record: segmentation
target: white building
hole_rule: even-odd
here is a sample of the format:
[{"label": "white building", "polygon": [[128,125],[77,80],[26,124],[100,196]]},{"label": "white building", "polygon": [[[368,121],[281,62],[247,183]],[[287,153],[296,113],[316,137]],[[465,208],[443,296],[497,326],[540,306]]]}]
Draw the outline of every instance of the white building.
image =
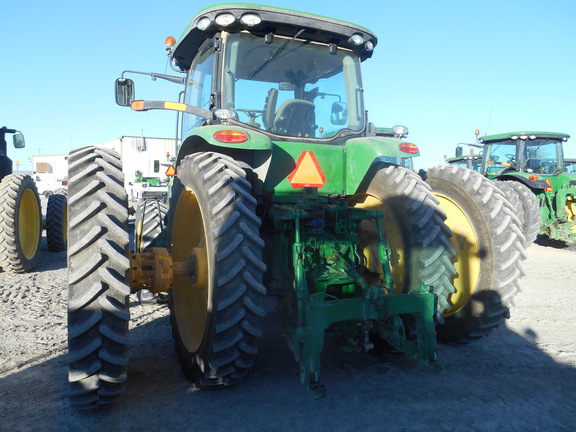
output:
[{"label": "white building", "polygon": [[[158,177],[163,183],[166,179],[165,173],[170,163],[170,159],[176,156],[176,139],[127,136],[122,136],[96,146],[114,150],[120,154],[123,164],[123,170],[125,177],[125,186],[130,196],[134,199],[133,186],[139,171],[143,177]],[[40,193],[57,189],[68,177],[68,154],[62,155],[36,155],[32,156],[34,176]]]},{"label": "white building", "polygon": [[48,195],[62,189],[66,189],[68,170],[68,154],[53,154],[51,155],[32,155],[33,172],[32,176],[35,181],[39,193]]},{"label": "white building", "polygon": [[163,183],[167,181],[166,171],[171,162],[169,160],[176,157],[176,139],[126,136],[122,136],[113,140],[97,145],[98,147],[102,147],[114,150],[120,154],[123,165],[123,171],[125,175],[125,187],[127,190],[130,198],[137,198],[139,188],[135,188],[133,183],[138,176],[137,172],[140,172],[143,177],[158,177]]}]

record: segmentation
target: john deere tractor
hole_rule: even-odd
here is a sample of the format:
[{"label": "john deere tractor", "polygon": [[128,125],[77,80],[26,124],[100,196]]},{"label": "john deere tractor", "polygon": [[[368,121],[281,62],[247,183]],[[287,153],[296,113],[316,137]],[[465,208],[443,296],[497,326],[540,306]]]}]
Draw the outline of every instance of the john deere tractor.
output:
[{"label": "john deere tractor", "polygon": [[524,229],[527,241],[531,243],[538,234],[546,235],[551,239],[572,242],[576,242],[576,174],[569,172],[563,156],[563,147],[569,138],[568,134],[549,132],[516,132],[480,137],[477,130],[477,141],[483,145],[483,153],[482,174],[496,181],[505,188],[511,188],[508,194],[518,205],[525,220]]},{"label": "john deere tractor", "polygon": [[[464,167],[470,169],[474,171],[480,171],[482,163],[482,154],[475,154],[473,149],[469,149],[468,153],[464,154],[462,144],[460,144],[456,147],[455,156],[453,157],[447,158],[445,154],[445,160],[447,164],[459,166]],[[478,144],[463,144],[472,147],[477,147],[481,148],[482,146]]]},{"label": "john deere tractor", "polygon": [[[68,259],[69,305],[68,320],[70,404],[84,408],[111,403],[123,394],[127,378],[129,295],[142,289],[168,293],[175,348],[184,373],[200,388],[219,388],[244,379],[258,352],[258,339],[264,334],[265,296],[275,296],[289,345],[299,366],[303,388],[314,397],[322,397],[326,390],[320,382],[320,359],[326,335],[336,335],[343,350],[395,350],[405,352],[427,370],[438,371],[436,328],[445,327],[444,338],[460,340],[482,336],[502,320],[519,279],[522,237],[510,203],[485,177],[458,179],[459,172],[439,170],[431,175],[442,199],[419,176],[396,162],[419,149],[402,138],[380,134],[366,116],[360,64],[371,57],[378,41],[371,31],[353,24],[306,13],[265,6],[230,4],[206,8],[195,16],[178,41],[168,37],[165,45],[176,75],[149,74],[153,79],[166,79],[176,84],[173,101],[136,100],[134,82],[123,74],[116,82],[116,102],[137,111],[161,109],[177,111],[181,131],[175,174],[169,189],[169,205],[165,218],[161,206],[149,205],[143,213],[153,217],[136,224],[142,227],[136,251],[129,250],[127,197],[120,155],[100,147],[84,147],[71,152],[69,160],[69,240]],[[473,230],[453,238],[441,200],[457,224]],[[486,220],[478,206],[492,209],[494,220]]]},{"label": "john deere tractor", "polygon": [[24,136],[15,129],[9,129],[5,126],[0,129],[0,269],[5,272],[12,273],[19,273],[28,271],[36,264],[42,229],[42,219],[40,201],[34,180],[28,175],[13,173],[12,160],[8,157],[6,135],[11,133],[15,149],[24,148],[25,144]]}]

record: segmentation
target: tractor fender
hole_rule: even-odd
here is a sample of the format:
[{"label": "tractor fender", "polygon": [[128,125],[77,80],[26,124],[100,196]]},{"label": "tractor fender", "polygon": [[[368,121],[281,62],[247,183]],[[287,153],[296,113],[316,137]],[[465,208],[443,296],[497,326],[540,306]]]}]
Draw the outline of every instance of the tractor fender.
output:
[{"label": "tractor fender", "polygon": [[[272,142],[269,137],[256,131],[240,127],[221,125],[208,125],[191,130],[185,137],[178,153],[177,166],[184,157],[189,154],[202,151],[215,151],[225,154],[236,154],[240,151],[265,150],[271,151],[272,147]],[[226,142],[219,140],[215,137],[217,132],[230,131],[245,133],[249,138],[245,141],[236,143],[230,142]]]},{"label": "tractor fender", "polygon": [[517,181],[523,184],[531,189],[541,191],[549,187],[548,183],[544,180],[541,179],[535,180],[530,179],[530,178],[519,175],[511,174],[506,174],[494,178],[493,180],[508,181]]},{"label": "tractor fender", "polygon": [[[253,185],[253,190],[256,194],[261,192],[270,165],[273,143],[269,137],[256,131],[240,127],[221,125],[209,125],[193,129],[187,133],[179,149],[176,164],[177,168],[184,158],[192,153],[205,152],[214,152],[226,155],[237,161],[244,169],[251,172],[250,180]],[[232,131],[241,132],[249,136],[246,141],[239,143],[222,142],[215,138],[216,133],[223,131]]]},{"label": "tractor fender", "polygon": [[[418,147],[401,139],[384,137],[363,137],[348,140],[345,145],[346,163],[346,194],[351,195],[357,192],[365,178],[371,178],[376,170],[383,165],[390,165],[396,163],[392,160],[387,160],[398,158],[415,157],[419,155]],[[407,153],[401,150],[401,146],[410,148],[413,153]]]}]

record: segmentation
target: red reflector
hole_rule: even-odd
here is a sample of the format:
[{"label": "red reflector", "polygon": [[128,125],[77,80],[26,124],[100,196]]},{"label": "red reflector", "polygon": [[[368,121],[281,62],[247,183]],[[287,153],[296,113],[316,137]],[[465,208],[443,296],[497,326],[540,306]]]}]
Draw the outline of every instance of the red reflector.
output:
[{"label": "red reflector", "polygon": [[529,176],[529,179],[532,180],[538,180],[538,176]]},{"label": "red reflector", "polygon": [[168,176],[174,176],[175,174],[175,169],[173,165],[170,165],[165,172],[165,175]]},{"label": "red reflector", "polygon": [[410,143],[401,143],[399,146],[399,148],[402,152],[410,154],[417,154],[419,151],[418,146],[414,144]]},{"label": "red reflector", "polygon": [[248,135],[243,132],[239,131],[231,130],[222,130],[214,133],[213,138],[220,142],[229,143],[242,143],[248,141]]}]

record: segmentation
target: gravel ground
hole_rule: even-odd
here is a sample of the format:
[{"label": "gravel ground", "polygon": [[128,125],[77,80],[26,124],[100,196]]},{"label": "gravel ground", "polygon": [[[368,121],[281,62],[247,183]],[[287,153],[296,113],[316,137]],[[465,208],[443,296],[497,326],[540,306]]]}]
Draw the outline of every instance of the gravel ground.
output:
[{"label": "gravel ground", "polygon": [[173,347],[167,309],[159,305],[141,305],[133,296],[129,376],[129,385],[124,400],[109,408],[91,412],[78,412],[70,409],[67,402],[67,373],[66,322],[67,294],[65,253],[48,253],[44,240],[39,266],[32,273],[16,276],[0,273],[0,431],[231,431],[491,431],[575,431],[576,427],[576,286],[573,275],[576,245],[533,244],[527,251],[526,274],[510,320],[482,341],[462,346],[439,346],[439,357],[446,369],[439,375],[426,374],[413,361],[403,356],[385,358],[357,353],[341,353],[327,344],[323,356],[322,380],[328,391],[326,398],[315,401],[304,393],[299,383],[297,366],[284,342],[277,315],[269,314],[259,357],[252,373],[244,382],[234,387],[215,391],[198,391],[182,376]]}]

